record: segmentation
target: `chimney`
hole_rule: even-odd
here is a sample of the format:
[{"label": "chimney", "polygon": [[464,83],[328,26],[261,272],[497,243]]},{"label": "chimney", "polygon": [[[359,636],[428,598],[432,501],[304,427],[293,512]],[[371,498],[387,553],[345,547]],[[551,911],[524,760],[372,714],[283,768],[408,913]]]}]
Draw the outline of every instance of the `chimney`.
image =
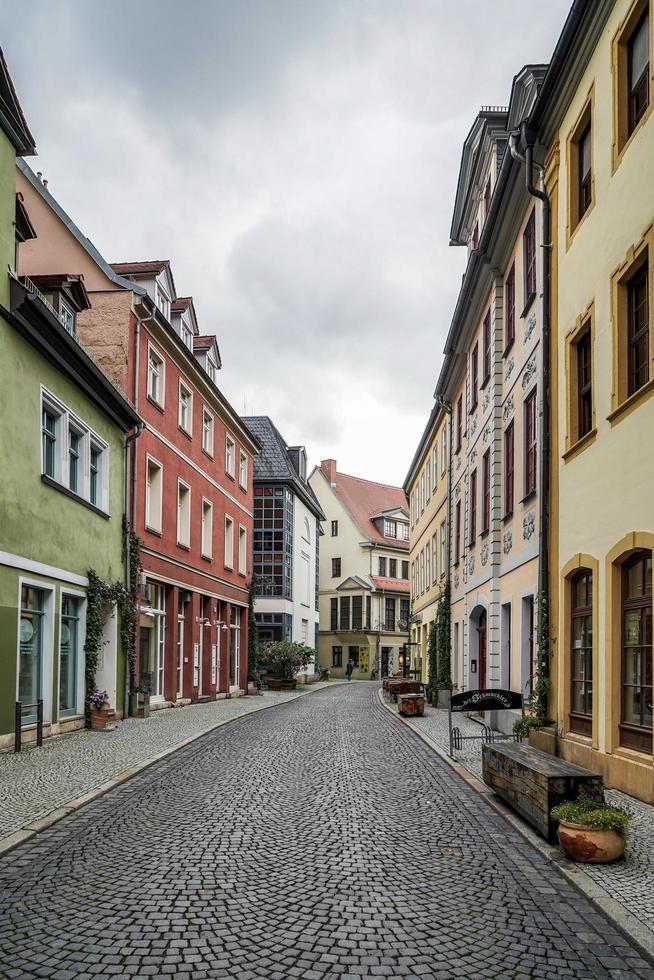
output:
[{"label": "chimney", "polygon": [[321,461],[321,469],[333,487],[336,483],[337,461],[333,459],[329,459]]}]

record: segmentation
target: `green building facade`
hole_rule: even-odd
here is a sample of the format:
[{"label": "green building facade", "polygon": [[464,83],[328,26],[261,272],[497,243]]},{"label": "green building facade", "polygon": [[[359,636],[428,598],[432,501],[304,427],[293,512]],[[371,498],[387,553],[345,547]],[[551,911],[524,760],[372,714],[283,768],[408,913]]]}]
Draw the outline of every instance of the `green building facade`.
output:
[{"label": "green building facade", "polygon": [[[3,476],[0,498],[0,748],[13,744],[16,700],[27,706],[43,700],[44,736],[83,726],[86,694],[84,648],[86,624],[88,571],[92,568],[104,581],[124,581],[125,435],[140,425],[137,414],[74,337],[74,306],[65,317],[54,293],[46,296],[30,282],[20,282],[12,272],[20,241],[35,235],[16,190],[16,156],[34,153],[34,146],[0,51],[0,368],[0,468]],[[103,639],[95,685],[109,694],[110,703],[118,715],[123,713],[125,664],[116,609],[106,609]],[[33,737],[36,708],[23,708],[24,739]],[[68,272],[63,269],[52,269],[54,275]]]}]

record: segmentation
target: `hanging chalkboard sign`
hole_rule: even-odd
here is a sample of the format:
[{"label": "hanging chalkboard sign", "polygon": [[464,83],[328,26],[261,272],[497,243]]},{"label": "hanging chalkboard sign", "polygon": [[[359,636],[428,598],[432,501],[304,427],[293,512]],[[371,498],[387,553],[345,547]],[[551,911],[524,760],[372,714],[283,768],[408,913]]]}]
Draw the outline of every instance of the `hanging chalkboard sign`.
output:
[{"label": "hanging chalkboard sign", "polygon": [[470,690],[451,696],[450,709],[453,712],[518,709],[522,709],[523,703],[522,694],[511,690],[495,689],[482,689],[480,690]]}]

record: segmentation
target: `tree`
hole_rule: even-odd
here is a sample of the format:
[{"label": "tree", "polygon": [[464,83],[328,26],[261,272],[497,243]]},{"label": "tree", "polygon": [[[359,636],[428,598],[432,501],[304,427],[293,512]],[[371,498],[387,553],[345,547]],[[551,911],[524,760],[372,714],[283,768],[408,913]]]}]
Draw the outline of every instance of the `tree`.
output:
[{"label": "tree", "polygon": [[315,652],[312,648],[302,644],[285,640],[283,641],[270,641],[264,644],[263,651],[263,658],[269,666],[271,675],[286,680],[291,680],[305,667],[312,663],[315,657]]}]

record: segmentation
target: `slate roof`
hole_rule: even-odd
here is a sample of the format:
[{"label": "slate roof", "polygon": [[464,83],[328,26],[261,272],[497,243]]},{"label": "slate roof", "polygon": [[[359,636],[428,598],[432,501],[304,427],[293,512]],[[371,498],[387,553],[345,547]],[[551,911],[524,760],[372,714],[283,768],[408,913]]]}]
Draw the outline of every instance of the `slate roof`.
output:
[{"label": "slate roof", "polygon": [[294,468],[288,451],[289,447],[269,417],[265,416],[243,417],[242,422],[258,440],[262,447],[259,455],[254,457],[254,482],[276,482],[288,484],[320,521],[326,519],[318,501],[310,486],[302,481]]},{"label": "slate roof", "polygon": [[[358,528],[368,540],[384,544],[390,547],[395,547],[403,551],[409,551],[409,542],[402,539],[385,537],[373,522],[373,517],[384,511],[390,511],[400,508],[406,512],[408,521],[408,507],[406,497],[402,488],[374,482],[342,473],[337,471],[335,477],[335,485],[331,487],[337,497],[350,514]],[[329,484],[328,475],[321,469]]]}]

